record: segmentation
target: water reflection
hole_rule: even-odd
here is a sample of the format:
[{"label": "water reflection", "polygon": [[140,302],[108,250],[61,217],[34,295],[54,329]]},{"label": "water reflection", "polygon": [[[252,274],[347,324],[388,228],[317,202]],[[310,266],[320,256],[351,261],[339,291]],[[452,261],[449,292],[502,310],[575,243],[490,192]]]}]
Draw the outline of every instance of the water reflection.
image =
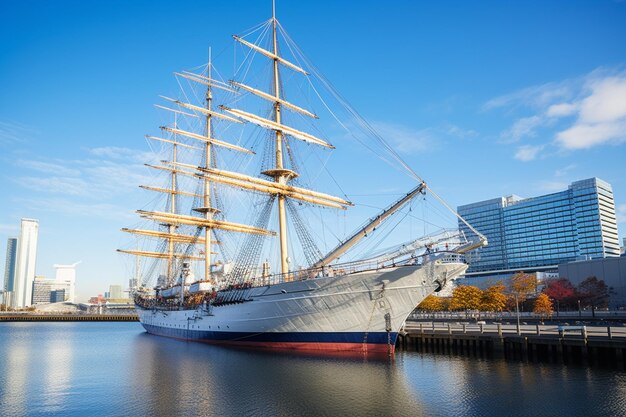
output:
[{"label": "water reflection", "polygon": [[32,345],[31,342],[22,332],[17,332],[13,338],[7,338],[3,342],[3,347],[0,351],[0,360],[3,366],[0,366],[1,378],[0,382],[2,387],[0,404],[9,414],[20,415],[26,414],[27,408],[27,385],[29,358]]},{"label": "water reflection", "polygon": [[107,416],[241,415],[278,416],[395,415],[462,416],[498,415],[515,416],[626,415],[626,374],[618,370],[555,364],[541,364],[414,352],[398,352],[394,360],[383,357],[324,357],[224,348],[180,341],[148,335],[135,323],[0,323],[0,416],[92,415]]},{"label": "water reflection", "polygon": [[136,382],[143,385],[145,404],[136,404],[135,412],[157,415],[168,415],[198,411],[198,407],[217,415],[233,414],[254,415],[344,415],[350,414],[389,415],[423,414],[423,409],[418,396],[408,386],[400,368],[386,358],[374,360],[360,357],[343,358],[292,355],[288,353],[274,354],[262,351],[241,350],[174,341],[143,334],[136,338],[134,346]]},{"label": "water reflection", "polygon": [[66,402],[66,398],[69,394],[72,382],[72,368],[73,344],[67,342],[71,335],[71,325],[61,327],[64,323],[60,323],[59,327],[55,333],[54,337],[43,341],[40,347],[44,362],[45,360],[43,375],[39,376],[44,378],[45,382],[44,389],[44,401],[43,405],[48,413],[54,413],[61,412]]}]

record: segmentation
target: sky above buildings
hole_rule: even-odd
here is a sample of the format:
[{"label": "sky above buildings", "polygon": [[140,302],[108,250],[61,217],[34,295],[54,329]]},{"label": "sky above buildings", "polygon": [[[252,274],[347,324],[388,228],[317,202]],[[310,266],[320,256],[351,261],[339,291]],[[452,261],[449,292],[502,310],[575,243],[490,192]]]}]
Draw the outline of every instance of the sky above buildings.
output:
[{"label": "sky above buildings", "polygon": [[[452,206],[513,194],[528,197],[564,190],[574,180],[597,176],[613,185],[621,238],[626,236],[626,25],[626,2],[609,0],[530,2],[487,1],[469,2],[277,0],[278,19],[315,65],[420,175]],[[127,239],[118,230],[134,222],[133,210],[144,207],[145,197],[136,187],[147,182],[145,133],[153,133],[162,120],[153,106],[159,95],[177,88],[171,72],[197,67],[205,62],[209,45],[217,56],[232,53],[232,34],[241,33],[271,16],[270,1],[53,1],[5,0],[0,3],[0,38],[0,185],[3,197],[0,207],[0,236],[4,253],[6,238],[18,235],[20,217],[37,218],[41,223],[36,273],[53,278],[53,265],[82,261],[77,270],[77,292],[80,300],[108,290],[109,284],[126,284],[132,269],[115,251]],[[400,182],[380,192],[404,192],[412,183],[406,178]]]}]

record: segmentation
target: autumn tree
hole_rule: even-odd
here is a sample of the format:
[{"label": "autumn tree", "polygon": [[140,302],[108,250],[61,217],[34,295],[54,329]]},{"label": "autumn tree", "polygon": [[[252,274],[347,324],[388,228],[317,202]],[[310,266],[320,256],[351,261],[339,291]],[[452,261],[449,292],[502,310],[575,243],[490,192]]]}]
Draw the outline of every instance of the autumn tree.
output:
[{"label": "autumn tree", "polygon": [[541,293],[535,301],[534,305],[533,312],[540,315],[542,317],[547,317],[552,315],[553,309],[552,302],[547,294]]},{"label": "autumn tree", "polygon": [[566,278],[559,278],[545,281],[545,286],[542,292],[556,302],[560,306],[572,308],[576,305],[577,295],[576,289],[570,281]]},{"label": "autumn tree", "polygon": [[537,280],[536,275],[521,272],[517,272],[511,279],[509,288],[510,292],[513,296],[517,296],[518,300],[522,301],[527,299],[529,295],[536,293],[537,284]]},{"label": "autumn tree", "polygon": [[442,311],[444,308],[444,300],[440,297],[431,294],[426,297],[417,307],[417,309],[422,311],[431,312]]},{"label": "autumn tree", "polygon": [[532,294],[536,293],[537,283],[537,279],[535,275],[522,272],[517,272],[511,279],[509,283],[510,306],[517,309],[517,304],[519,303],[523,306],[524,301]]},{"label": "autumn tree", "polygon": [[608,288],[603,280],[598,280],[596,276],[592,276],[587,278],[578,285],[578,296],[583,306],[599,307],[602,308],[607,307],[609,298]]},{"label": "autumn tree", "polygon": [[482,311],[486,311],[499,312],[505,309],[506,305],[507,297],[504,293],[506,288],[503,284],[499,283],[489,287],[482,292],[480,308]]},{"label": "autumn tree", "polygon": [[481,304],[482,292],[478,287],[469,285],[461,285],[454,289],[450,303],[449,310],[472,310],[479,309]]}]

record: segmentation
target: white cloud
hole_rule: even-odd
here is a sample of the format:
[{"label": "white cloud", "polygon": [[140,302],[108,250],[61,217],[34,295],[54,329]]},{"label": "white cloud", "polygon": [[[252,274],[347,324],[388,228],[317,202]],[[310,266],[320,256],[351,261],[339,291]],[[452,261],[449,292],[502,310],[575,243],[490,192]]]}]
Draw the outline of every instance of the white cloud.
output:
[{"label": "white cloud", "polygon": [[471,129],[465,129],[455,125],[447,125],[444,129],[444,131],[447,135],[463,139],[478,137],[479,133]]},{"label": "white cloud", "polygon": [[526,162],[531,161],[537,158],[538,154],[543,150],[545,146],[543,145],[532,146],[530,145],[525,145],[518,147],[517,151],[515,154],[515,159]]},{"label": "white cloud", "polygon": [[610,77],[603,79],[591,81],[592,94],[587,97],[581,102],[580,117],[580,121],[584,123],[598,123],[611,122],[626,118],[626,73],[619,77]]},{"label": "white cloud", "polygon": [[39,198],[35,199],[18,199],[18,201],[34,210],[59,213],[67,215],[71,215],[86,216],[95,218],[120,219],[130,220],[136,218],[132,210],[108,203],[87,203],[83,201],[79,201],[62,198]]},{"label": "white cloud", "polygon": [[541,126],[544,122],[543,118],[539,116],[532,116],[517,120],[511,128],[501,133],[502,140],[506,143],[511,143],[516,142],[520,140],[525,137],[531,137],[535,136],[535,131],[537,127]]},{"label": "white cloud", "polygon": [[577,165],[575,164],[571,164],[563,168],[556,170],[554,175],[557,177],[562,177],[567,175],[571,171],[577,167]]},{"label": "white cloud", "polygon": [[432,135],[432,129],[415,130],[401,125],[382,122],[378,122],[374,124],[375,130],[396,150],[401,154],[409,155],[418,153],[433,147],[435,141]]},{"label": "white cloud", "polygon": [[14,122],[0,121],[0,144],[22,143],[28,140],[33,134],[37,133],[35,129],[23,124]]},{"label": "white cloud", "polygon": [[579,105],[568,103],[562,103],[556,104],[550,106],[545,114],[549,117],[564,117],[574,115],[578,110]]},{"label": "white cloud", "polygon": [[42,193],[54,193],[77,196],[80,195],[88,195],[89,184],[80,178],[62,177],[19,177],[16,181],[23,187]]},{"label": "white cloud", "polygon": [[559,83],[548,83],[537,86],[533,86],[516,91],[512,93],[494,98],[490,100],[483,105],[483,110],[490,110],[498,108],[522,107],[543,108],[556,100],[566,100],[574,96],[574,90],[572,86],[572,81],[567,80]]},{"label": "white cloud", "polygon": [[567,189],[569,185],[570,184],[566,182],[552,181],[542,181],[539,185],[539,189],[547,193],[557,192],[562,191]]},{"label": "white cloud", "polygon": [[[530,109],[534,112],[517,119],[510,128],[501,133],[501,137],[506,144],[516,142],[526,137],[536,137],[541,129],[559,127],[548,134],[554,138],[553,144],[565,150],[587,149],[595,146],[606,145],[616,145],[626,142],[626,72],[618,72],[600,68],[582,77],[531,87],[489,100],[482,109],[506,108],[511,109],[521,108]],[[531,160],[536,156],[535,147],[518,148],[516,159]]]},{"label": "white cloud", "polygon": [[587,85],[591,93],[583,98],[578,105],[579,110],[576,122],[570,127],[557,133],[556,140],[559,145],[566,149],[584,149],[603,144],[619,144],[626,141],[626,74],[590,80]]},{"label": "white cloud", "polygon": [[613,123],[586,124],[578,123],[571,127],[556,134],[556,141],[563,147],[567,149],[585,149],[606,143],[618,144],[626,141],[626,120]]},{"label": "white cloud", "polygon": [[155,152],[147,152],[134,149],[119,147],[99,147],[97,148],[92,148],[88,150],[90,154],[100,157],[116,160],[130,160],[142,162],[142,163],[155,158]]},{"label": "white cloud", "polygon": [[89,150],[90,154],[99,156],[98,158],[90,157],[85,159],[42,161],[18,160],[16,164],[25,174],[15,177],[14,182],[30,192],[27,203],[31,208],[74,215],[92,215],[96,213],[118,218],[123,210],[116,203],[126,197],[141,184],[151,185],[152,181],[147,168],[135,160],[138,154],[145,156],[154,154],[134,151],[124,148],[99,148],[93,152]]},{"label": "white cloud", "polygon": [[63,165],[56,163],[38,161],[26,160],[21,159],[16,161],[16,165],[22,168],[27,168],[46,173],[54,174],[62,176],[77,176],[81,174],[77,169],[69,168]]},{"label": "white cloud", "polygon": [[146,185],[150,184],[150,177],[147,173],[147,168],[140,164],[135,164],[117,163],[110,161],[99,161],[96,163],[89,163],[83,170],[86,176],[90,178],[90,189],[101,194],[113,195],[117,194],[121,191],[126,191],[130,189],[134,189],[141,184]]}]

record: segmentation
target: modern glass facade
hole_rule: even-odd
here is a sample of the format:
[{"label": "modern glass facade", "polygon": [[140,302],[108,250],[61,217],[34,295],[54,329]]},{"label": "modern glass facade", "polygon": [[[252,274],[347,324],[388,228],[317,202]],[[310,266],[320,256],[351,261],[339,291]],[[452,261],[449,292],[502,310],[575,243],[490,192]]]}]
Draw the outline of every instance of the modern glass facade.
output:
[{"label": "modern glass facade", "polygon": [[[469,273],[515,270],[526,270],[557,265],[563,262],[584,258],[597,258],[611,256],[619,256],[620,252],[612,188],[608,183],[597,178],[592,178],[572,183],[566,191],[525,199],[515,196],[503,197],[458,207],[458,213],[489,240],[489,245],[476,251],[470,259]],[[460,229],[469,237],[472,233],[466,225],[459,222]]]},{"label": "modern glass facade", "polygon": [[4,283],[3,288],[5,292],[4,295],[4,304],[11,305],[9,294],[12,294],[14,290],[15,280],[16,263],[17,249],[17,238],[8,238],[7,243]]}]

